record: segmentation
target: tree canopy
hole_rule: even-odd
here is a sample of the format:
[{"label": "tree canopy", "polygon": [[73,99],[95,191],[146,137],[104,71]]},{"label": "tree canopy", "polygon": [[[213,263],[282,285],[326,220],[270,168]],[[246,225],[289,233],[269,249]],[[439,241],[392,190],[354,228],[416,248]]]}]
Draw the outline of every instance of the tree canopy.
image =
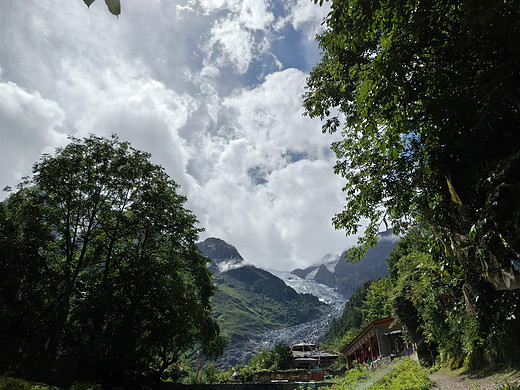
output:
[{"label": "tree canopy", "polygon": [[[377,281],[368,281],[356,291],[345,307],[342,317],[332,325],[326,336],[325,345],[338,351],[346,347],[371,321],[391,315],[406,329],[405,336],[410,343],[416,343],[430,352],[432,357],[438,354],[456,368],[464,364],[474,369],[481,368],[486,365],[493,369],[506,365],[516,366],[520,357],[520,308],[518,304],[520,290],[497,291],[492,289],[488,291],[486,296],[481,298],[487,304],[481,305],[478,316],[471,315],[465,308],[465,297],[463,293],[464,276],[460,265],[442,260],[442,252],[430,251],[428,242],[432,239],[422,235],[419,229],[412,227],[396,246],[387,260],[389,272],[387,276]],[[429,358],[423,363],[432,364],[432,360]]]},{"label": "tree canopy", "polygon": [[0,208],[0,327],[2,351],[1,369],[48,373],[57,369],[63,376],[83,374],[118,382],[143,375],[159,377],[187,349],[198,343],[207,356],[218,356],[223,350],[225,340],[212,316],[210,301],[215,289],[211,275],[206,266],[207,261],[195,244],[200,231],[195,216],[183,206],[187,199],[177,193],[178,185],[168,177],[163,168],[150,162],[150,155],[135,149],[114,137],[107,139],[91,135],[83,140],[72,138],[66,147],[57,149],[55,155],[45,155],[34,166],[32,179],[27,178]]},{"label": "tree canopy", "polygon": [[359,244],[373,245],[381,223],[391,223],[396,232],[404,231],[411,223],[418,223],[437,237],[437,244],[449,258],[456,259],[464,268],[466,297],[469,309],[474,311],[479,292],[475,289],[482,273],[499,289],[520,288],[520,277],[513,267],[518,266],[520,247],[520,210],[518,206],[520,159],[520,5],[510,0],[479,1],[350,0],[333,2],[326,23],[327,29],[318,38],[322,53],[321,61],[310,73],[304,103],[307,115],[324,119],[323,132],[341,132],[343,139],[331,145],[337,156],[335,172],[345,178],[346,206],[333,219],[334,225],[350,234],[357,233],[363,220],[368,221],[368,229]]},{"label": "tree canopy", "polygon": [[[360,241],[360,250],[349,253],[351,260],[359,259],[366,247],[374,244],[381,224],[389,223],[399,235],[415,225],[418,229],[389,260],[389,281],[381,281],[371,287],[363,314],[369,317],[390,309],[408,327],[410,333],[424,332],[448,355],[471,359],[486,357],[488,362],[514,362],[519,355],[518,346],[518,297],[520,285],[520,180],[520,29],[520,3],[509,0],[476,1],[402,0],[333,0],[324,31],[318,38],[323,56],[308,78],[304,103],[306,115],[323,119],[323,132],[339,132],[343,138],[331,146],[337,157],[335,172],[345,178],[346,205],[333,219],[335,227],[355,235],[366,220],[369,225]],[[423,244],[414,246],[420,237],[426,238]]]}]

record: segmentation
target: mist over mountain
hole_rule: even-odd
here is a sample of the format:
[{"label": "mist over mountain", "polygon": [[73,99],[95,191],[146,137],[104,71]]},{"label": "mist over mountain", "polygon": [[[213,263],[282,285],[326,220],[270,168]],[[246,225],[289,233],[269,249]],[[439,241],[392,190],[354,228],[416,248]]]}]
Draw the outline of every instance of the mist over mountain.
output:
[{"label": "mist over mountain", "polygon": [[243,265],[244,260],[236,248],[223,240],[213,237],[211,237],[197,244],[198,247],[204,255],[212,260],[208,267],[214,275],[227,269]]}]

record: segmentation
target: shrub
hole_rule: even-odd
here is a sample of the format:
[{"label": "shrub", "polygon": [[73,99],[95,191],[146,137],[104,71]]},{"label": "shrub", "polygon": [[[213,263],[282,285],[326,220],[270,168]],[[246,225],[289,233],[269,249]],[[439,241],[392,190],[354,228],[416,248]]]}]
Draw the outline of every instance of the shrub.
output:
[{"label": "shrub", "polygon": [[98,384],[95,384],[87,382],[76,382],[71,386],[70,390],[102,390],[102,386]]},{"label": "shrub", "polygon": [[405,359],[391,372],[376,383],[368,388],[367,390],[427,390],[432,387],[433,383],[429,378],[425,370],[421,368],[418,364],[409,359]]},{"label": "shrub", "polygon": [[0,377],[0,390],[31,390],[31,386],[30,383],[24,380],[16,378],[8,378]]},{"label": "shrub", "polygon": [[[359,366],[351,370],[347,370],[344,377],[334,379],[334,383],[333,388],[336,390],[347,390],[353,388],[358,382],[362,382],[366,380],[371,374],[370,372],[363,370],[362,366]],[[321,389],[332,390],[332,387],[323,387]]]}]

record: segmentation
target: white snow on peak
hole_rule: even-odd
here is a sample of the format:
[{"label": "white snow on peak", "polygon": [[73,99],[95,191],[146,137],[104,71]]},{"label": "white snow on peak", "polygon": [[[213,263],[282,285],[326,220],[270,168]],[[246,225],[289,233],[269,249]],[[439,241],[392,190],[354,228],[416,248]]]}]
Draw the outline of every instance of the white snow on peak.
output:
[{"label": "white snow on peak", "polygon": [[296,275],[288,271],[266,270],[269,272],[280,278],[289,286],[299,293],[306,293],[311,294],[319,298],[321,301],[330,305],[343,307],[347,298],[333,288],[327,286],[319,283],[311,279],[303,279]]}]

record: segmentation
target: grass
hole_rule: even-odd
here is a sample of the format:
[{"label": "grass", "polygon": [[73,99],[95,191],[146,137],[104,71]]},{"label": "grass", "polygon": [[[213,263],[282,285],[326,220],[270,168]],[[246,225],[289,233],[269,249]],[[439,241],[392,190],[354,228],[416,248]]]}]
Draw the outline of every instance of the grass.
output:
[{"label": "grass", "polygon": [[506,380],[506,384],[499,387],[499,390],[520,390],[520,386],[519,384],[515,385],[508,384]]},{"label": "grass", "polygon": [[223,283],[219,284],[219,290],[215,295],[213,299],[213,306],[222,329],[229,335],[256,332],[263,332],[268,330],[286,327],[300,323],[305,312],[302,306],[296,307],[292,304],[287,302],[280,302],[261,294],[252,292],[243,287],[241,282],[233,281],[233,288]]},{"label": "grass", "polygon": [[352,390],[358,383],[362,383],[368,380],[368,379],[373,373],[364,370],[360,368],[358,368],[347,371],[345,376],[338,380],[335,386],[335,389]]},{"label": "grass", "polygon": [[427,371],[415,362],[408,358],[401,361],[396,367],[396,368],[373,385],[367,388],[367,390],[428,390],[432,388],[433,382],[429,379]]},{"label": "grass", "polygon": [[374,372],[358,369],[349,370],[343,378],[336,379],[334,386],[334,390],[428,390],[432,388],[433,382],[429,379],[427,371],[414,361],[408,359],[396,360]]}]

